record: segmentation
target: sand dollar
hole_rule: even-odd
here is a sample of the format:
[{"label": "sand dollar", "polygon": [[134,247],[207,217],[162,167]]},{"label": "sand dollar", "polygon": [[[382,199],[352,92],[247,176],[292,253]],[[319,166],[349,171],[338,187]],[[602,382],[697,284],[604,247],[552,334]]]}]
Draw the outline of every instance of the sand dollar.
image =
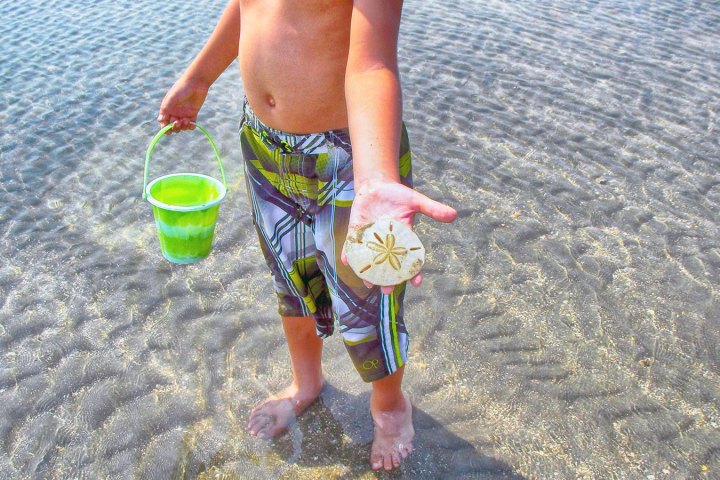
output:
[{"label": "sand dollar", "polygon": [[398,284],[411,278],[419,273],[424,262],[425,250],[417,235],[405,224],[397,220],[389,218],[381,218],[374,222],[363,226],[350,233],[345,243],[345,251],[349,266],[362,279],[379,286],[389,286]]}]

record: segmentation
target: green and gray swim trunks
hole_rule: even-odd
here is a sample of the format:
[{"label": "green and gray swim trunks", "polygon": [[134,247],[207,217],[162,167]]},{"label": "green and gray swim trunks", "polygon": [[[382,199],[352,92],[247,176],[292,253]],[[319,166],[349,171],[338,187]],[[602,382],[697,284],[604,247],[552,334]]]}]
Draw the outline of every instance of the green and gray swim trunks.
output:
[{"label": "green and gray swim trunks", "polygon": [[[315,318],[318,335],[323,338],[330,336],[337,325],[354,364],[364,381],[368,382],[380,379],[394,372],[406,362],[408,337],[403,318],[403,299],[406,285],[399,285],[391,295],[382,294],[379,287],[368,289],[349,267],[342,264],[340,257],[348,226],[350,211],[354,195],[352,155],[348,130],[336,130],[313,134],[290,134],[268,127],[259,120],[246,101],[243,110],[241,141],[248,193],[262,250],[270,268],[282,316],[310,316]],[[403,184],[411,186],[411,158],[407,134],[403,126],[399,159],[399,168]]]}]

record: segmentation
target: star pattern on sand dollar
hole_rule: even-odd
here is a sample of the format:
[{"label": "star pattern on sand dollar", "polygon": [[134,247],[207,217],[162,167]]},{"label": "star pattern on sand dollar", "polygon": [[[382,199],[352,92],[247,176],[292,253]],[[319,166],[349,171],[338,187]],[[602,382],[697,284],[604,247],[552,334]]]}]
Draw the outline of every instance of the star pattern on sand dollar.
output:
[{"label": "star pattern on sand dollar", "polygon": [[395,246],[396,240],[395,235],[391,233],[386,234],[385,242],[376,232],[375,235],[377,242],[372,241],[367,243],[368,248],[379,253],[373,259],[374,264],[379,265],[387,261],[393,269],[400,270],[401,265],[399,256],[406,254],[408,250],[405,248]]}]

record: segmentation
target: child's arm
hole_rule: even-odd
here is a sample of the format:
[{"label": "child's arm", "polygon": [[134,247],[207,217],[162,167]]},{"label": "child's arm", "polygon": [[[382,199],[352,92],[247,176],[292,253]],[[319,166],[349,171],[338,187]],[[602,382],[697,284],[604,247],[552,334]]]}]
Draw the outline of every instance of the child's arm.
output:
[{"label": "child's arm", "polygon": [[[349,126],[353,151],[355,197],[350,218],[350,230],[384,216],[390,216],[412,226],[415,213],[422,213],[442,222],[452,222],[456,216],[455,210],[400,184],[398,163],[402,109],[401,91],[397,63],[397,41],[403,0],[355,0],[351,23],[350,46],[345,81],[345,89]],[[410,281],[415,286],[419,285],[422,279],[420,274]],[[382,287],[383,293],[392,293],[392,287]]]},{"label": "child's arm", "polygon": [[402,110],[401,93],[397,61],[397,42],[402,6],[402,0],[359,0],[354,2],[351,24],[350,45],[345,80],[345,90],[349,125],[353,146],[355,187],[360,189],[375,180],[399,182],[398,159]]},{"label": "child's arm", "polygon": [[229,0],[227,5],[212,34],[204,46],[183,75],[175,84],[166,95],[161,105],[158,120],[163,127],[172,121],[175,126],[172,131],[193,128],[189,123],[194,122],[210,87],[219,76],[232,62],[238,55],[240,28],[240,9],[238,0]]}]

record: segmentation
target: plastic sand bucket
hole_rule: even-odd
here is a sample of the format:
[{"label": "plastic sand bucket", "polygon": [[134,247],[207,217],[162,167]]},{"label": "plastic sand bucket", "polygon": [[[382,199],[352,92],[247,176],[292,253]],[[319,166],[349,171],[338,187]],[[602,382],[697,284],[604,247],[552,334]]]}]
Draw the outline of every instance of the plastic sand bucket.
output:
[{"label": "plastic sand bucket", "polygon": [[165,258],[173,263],[186,264],[198,262],[209,255],[212,245],[219,207],[227,192],[227,184],[221,159],[215,143],[205,129],[196,124],[196,128],[206,135],[215,154],[222,178],[222,182],[210,176],[192,173],[176,173],[157,178],[148,184],[150,157],[157,143],[172,127],[172,123],[162,129],[151,141],[146,154],[144,175],[143,196],[152,206],[162,253]]}]

